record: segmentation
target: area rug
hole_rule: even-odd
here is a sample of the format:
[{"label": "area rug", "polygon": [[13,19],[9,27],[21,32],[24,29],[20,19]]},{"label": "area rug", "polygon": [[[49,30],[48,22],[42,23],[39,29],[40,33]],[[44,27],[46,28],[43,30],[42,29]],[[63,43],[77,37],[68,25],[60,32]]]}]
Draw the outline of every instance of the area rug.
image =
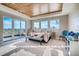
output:
[{"label": "area rug", "polygon": [[59,48],[45,47],[18,47],[8,52],[1,56],[68,56],[68,51],[64,48]]},{"label": "area rug", "polygon": [[20,42],[16,42],[10,45],[10,47],[15,47],[15,49],[12,49],[14,50],[7,52],[9,53],[7,53],[2,56],[68,56],[69,54],[68,55],[69,49],[68,51],[65,47],[61,46],[46,46],[43,44],[44,45],[40,45],[40,43],[36,42],[26,42],[18,41]]}]

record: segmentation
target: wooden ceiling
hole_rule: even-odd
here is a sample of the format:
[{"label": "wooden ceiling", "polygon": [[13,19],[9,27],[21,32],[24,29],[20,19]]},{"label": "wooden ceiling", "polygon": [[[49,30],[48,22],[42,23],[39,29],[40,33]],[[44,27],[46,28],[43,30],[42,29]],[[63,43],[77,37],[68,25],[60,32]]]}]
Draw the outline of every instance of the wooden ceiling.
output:
[{"label": "wooden ceiling", "polygon": [[[2,3],[2,5],[4,5],[17,11],[22,13],[31,17],[33,16],[34,17],[33,13],[32,12],[34,4],[37,4],[35,3]],[[51,13],[53,12],[49,12],[50,13],[41,14],[35,16],[46,15]],[[57,11],[57,12],[62,10],[62,6],[60,9],[60,10]],[[41,4],[40,3],[40,5],[41,5]]]},{"label": "wooden ceiling", "polygon": [[30,16],[32,15],[32,4],[30,3],[3,3],[3,5],[4,5],[15,10],[27,15]]}]

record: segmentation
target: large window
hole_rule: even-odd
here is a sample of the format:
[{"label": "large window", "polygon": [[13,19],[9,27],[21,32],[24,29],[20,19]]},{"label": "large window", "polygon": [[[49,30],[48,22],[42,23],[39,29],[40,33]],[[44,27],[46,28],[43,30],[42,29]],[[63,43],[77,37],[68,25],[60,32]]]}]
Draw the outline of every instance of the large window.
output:
[{"label": "large window", "polygon": [[21,36],[24,36],[25,34],[26,22],[25,21],[21,21]]},{"label": "large window", "polygon": [[21,21],[21,29],[25,29],[25,21]]},{"label": "large window", "polygon": [[12,29],[12,18],[7,17],[3,17],[3,28],[6,29]]},{"label": "large window", "polygon": [[47,29],[48,27],[48,21],[41,21],[41,29]]},{"label": "large window", "polygon": [[39,22],[33,22],[33,28],[39,28]]},{"label": "large window", "polygon": [[59,20],[50,20],[50,28],[59,29]]},{"label": "large window", "polygon": [[[60,24],[59,19],[53,19],[51,20],[45,20],[37,21],[33,21],[33,28],[36,28],[47,29],[50,27],[51,28],[54,29],[59,29]],[[49,27],[48,27],[48,26],[49,26]]]},{"label": "large window", "polygon": [[18,38],[22,36],[20,35],[24,36],[26,27],[25,24],[26,26],[26,22],[24,20],[14,19],[13,19],[9,17],[4,16],[3,19],[3,37],[4,37],[3,41],[11,40],[11,39],[15,37],[16,38]]},{"label": "large window", "polygon": [[20,36],[20,20],[16,20],[15,18],[14,23],[14,36]]},{"label": "large window", "polygon": [[14,20],[14,29],[20,29],[20,20]]},{"label": "large window", "polygon": [[8,17],[4,16],[6,17],[3,17],[3,36],[6,37],[13,35],[12,34],[12,18]]},{"label": "large window", "polygon": [[26,26],[26,22],[21,20],[14,20],[14,30],[15,36],[24,36],[26,27],[25,24]]}]

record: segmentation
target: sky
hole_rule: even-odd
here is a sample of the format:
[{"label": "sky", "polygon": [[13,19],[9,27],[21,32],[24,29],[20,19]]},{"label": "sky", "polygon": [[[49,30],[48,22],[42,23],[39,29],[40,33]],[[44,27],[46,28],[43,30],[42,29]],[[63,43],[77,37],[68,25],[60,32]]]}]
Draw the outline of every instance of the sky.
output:
[{"label": "sky", "polygon": [[[12,18],[6,17],[4,17],[3,20],[3,28],[6,29],[11,29],[12,27]],[[20,29],[20,25],[21,23],[21,28],[24,29],[25,29],[25,22],[24,21],[16,20],[14,22],[14,28],[16,29]]]},{"label": "sky", "polygon": [[3,20],[3,28],[6,29],[11,29],[12,27],[12,19],[8,17],[4,17]]}]

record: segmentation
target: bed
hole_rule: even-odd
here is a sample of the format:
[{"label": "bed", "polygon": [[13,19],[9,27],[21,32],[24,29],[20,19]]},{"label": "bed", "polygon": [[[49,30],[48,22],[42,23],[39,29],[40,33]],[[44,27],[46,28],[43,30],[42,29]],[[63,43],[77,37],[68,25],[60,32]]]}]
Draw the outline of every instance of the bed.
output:
[{"label": "bed", "polygon": [[51,35],[51,33],[43,32],[38,33],[34,32],[31,32],[30,35],[30,37],[31,35],[30,40],[40,41],[41,43],[43,41],[47,43],[48,42]]}]

